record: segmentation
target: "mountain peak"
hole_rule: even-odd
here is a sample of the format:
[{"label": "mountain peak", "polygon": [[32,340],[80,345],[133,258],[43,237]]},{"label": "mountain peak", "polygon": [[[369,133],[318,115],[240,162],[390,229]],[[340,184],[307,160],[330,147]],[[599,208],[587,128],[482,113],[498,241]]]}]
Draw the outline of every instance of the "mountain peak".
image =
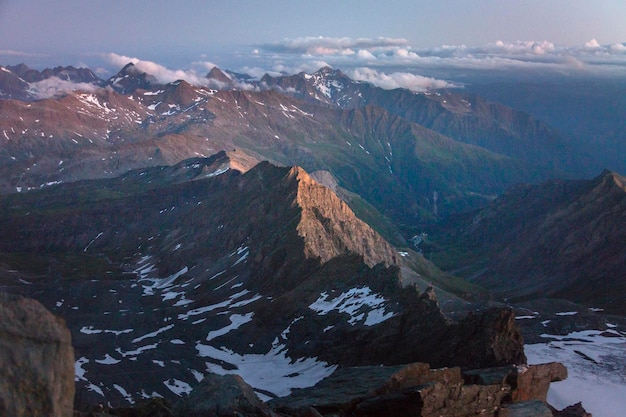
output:
[{"label": "mountain peak", "polygon": [[223,71],[216,66],[209,71],[209,72],[206,77],[206,78],[227,84],[232,84],[232,79]]},{"label": "mountain peak", "polygon": [[592,180],[594,187],[597,191],[599,193],[617,192],[619,195],[622,192],[626,192],[626,179],[620,175],[608,169],[604,169],[596,178]]},{"label": "mountain peak", "polygon": [[149,89],[158,83],[157,79],[154,76],[141,71],[134,63],[129,62],[114,76],[109,79],[105,84],[109,86],[115,91],[122,94],[129,94],[138,89]]},{"label": "mountain peak", "polygon": [[327,75],[334,75],[343,74],[340,70],[336,70],[329,66],[324,66],[314,73],[316,74],[329,76]]},{"label": "mountain peak", "polygon": [[387,267],[396,263],[395,252],[389,244],[368,225],[356,217],[353,211],[333,191],[317,182],[303,169],[299,167],[292,167],[287,175],[297,181],[297,204],[302,210],[300,223],[297,228],[299,235],[305,239],[305,251],[308,257],[319,257],[321,261],[325,262],[344,253],[351,252],[361,255],[368,266],[372,267],[379,263],[384,263]]}]

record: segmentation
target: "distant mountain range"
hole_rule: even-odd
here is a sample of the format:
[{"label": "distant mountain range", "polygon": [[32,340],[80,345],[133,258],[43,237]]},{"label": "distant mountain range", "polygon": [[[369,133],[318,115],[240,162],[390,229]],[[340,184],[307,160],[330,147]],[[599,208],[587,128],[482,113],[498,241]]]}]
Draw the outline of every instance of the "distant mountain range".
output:
[{"label": "distant mountain range", "polygon": [[[222,88],[194,87],[182,80],[161,86],[154,77],[129,64],[108,80],[98,80],[91,71],[60,67],[38,73],[23,66],[3,68],[0,83],[0,96],[12,98],[1,102],[3,118],[0,122],[0,130],[4,139],[0,152],[3,164],[1,189],[4,193],[35,188],[51,183],[115,176],[134,168],[175,163],[189,157],[208,156],[220,150],[237,149],[253,159],[303,167],[308,171],[328,171],[340,186],[363,197],[389,218],[405,223],[427,221],[441,215],[481,206],[514,183],[574,175],[577,157],[563,137],[532,117],[501,105],[487,103],[479,97],[450,92],[414,93],[401,89],[390,91],[352,80],[339,71],[323,68],[316,73],[279,77],[265,76],[259,81],[214,69],[208,75],[207,84]],[[35,101],[34,82],[47,77],[91,84],[90,91],[65,92],[54,98]]]}]

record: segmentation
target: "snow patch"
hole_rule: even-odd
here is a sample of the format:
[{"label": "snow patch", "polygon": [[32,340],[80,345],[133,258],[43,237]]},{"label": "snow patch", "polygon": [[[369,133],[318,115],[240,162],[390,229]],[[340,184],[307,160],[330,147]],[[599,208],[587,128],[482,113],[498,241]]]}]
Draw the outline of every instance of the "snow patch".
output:
[{"label": "snow patch", "polygon": [[251,321],[254,315],[253,311],[244,315],[236,314],[230,315],[229,319],[231,323],[227,326],[217,330],[209,332],[206,340],[210,341],[231,331],[237,329],[242,325]]},{"label": "snow patch", "polygon": [[372,292],[369,287],[362,287],[351,289],[330,300],[327,292],[321,293],[319,298],[308,307],[321,315],[325,315],[332,311],[336,311],[340,313],[347,313],[351,318],[347,321],[353,325],[364,319],[367,308],[371,309],[367,314],[364,324],[370,326],[380,323],[394,316],[394,312],[389,312],[385,313],[385,299],[381,296]]},{"label": "snow patch", "polygon": [[548,394],[548,402],[559,410],[574,403],[581,401],[585,409],[594,415],[606,417],[621,417],[626,406],[626,337],[613,329],[605,331],[593,330],[574,332],[564,336],[545,334],[541,336],[551,340],[547,343],[534,344],[525,346],[525,352],[529,364],[545,363],[555,361],[563,363],[568,369],[568,378],[563,381],[551,384]]},{"label": "snow patch", "polygon": [[96,360],[94,362],[105,365],[111,365],[116,364],[121,362],[121,361],[114,358],[108,354],[106,354],[104,359]]},{"label": "snow patch", "polygon": [[176,379],[172,378],[163,382],[166,387],[175,394],[179,396],[187,395],[191,393],[192,387],[187,383],[183,381]]},{"label": "snow patch", "polygon": [[301,358],[294,360],[287,356],[287,348],[283,345],[275,344],[270,351],[265,354],[247,354],[241,355],[224,347],[219,348],[199,343],[195,346],[200,356],[212,358],[217,361],[222,361],[229,364],[228,369],[212,362],[207,362],[207,371],[221,375],[230,374],[238,374],[250,385],[255,388],[270,392],[276,396],[281,397],[289,395],[294,388],[304,388],[312,386],[333,373],[337,366],[312,358]]}]

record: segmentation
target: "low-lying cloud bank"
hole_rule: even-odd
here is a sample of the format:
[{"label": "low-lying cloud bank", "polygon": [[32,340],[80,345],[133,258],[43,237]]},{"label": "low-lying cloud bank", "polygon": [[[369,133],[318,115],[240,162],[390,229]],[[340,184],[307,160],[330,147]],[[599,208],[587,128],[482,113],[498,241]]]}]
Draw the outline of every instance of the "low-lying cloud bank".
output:
[{"label": "low-lying cloud bank", "polygon": [[435,89],[452,88],[457,88],[461,86],[455,83],[405,72],[396,72],[388,74],[369,68],[362,67],[348,72],[349,76],[356,80],[368,82],[384,89],[389,89],[404,88],[412,91],[419,92],[427,91]]},{"label": "low-lying cloud bank", "polygon": [[[152,61],[144,60],[134,57],[130,57],[113,53],[109,53],[104,56],[109,64],[116,66],[120,68],[131,63],[139,70],[155,77],[159,83],[165,84],[180,80],[184,80],[190,84],[197,86],[203,86],[220,88],[224,87],[219,81],[213,80],[206,77],[207,73],[217,65],[209,61],[197,61],[192,63],[191,68],[185,69],[170,69],[165,66]],[[233,80],[235,87],[242,90],[250,90],[256,88],[252,85],[238,80]]]},{"label": "low-lying cloud bank", "polygon": [[386,72],[402,72],[415,74],[426,71],[432,73],[437,70],[505,71],[529,71],[577,75],[626,76],[626,44],[618,43],[602,45],[595,38],[582,45],[570,46],[557,45],[548,41],[525,41],[509,42],[499,41],[482,46],[448,45],[432,48],[415,49],[404,39],[383,38],[369,39],[335,38],[325,37],[305,37],[307,38],[288,39],[274,43],[255,46],[256,54],[265,57],[268,65],[275,69],[279,65],[283,68],[303,66],[306,61],[323,61],[332,66],[348,70],[363,67],[371,68]]},{"label": "low-lying cloud bank", "polygon": [[69,92],[78,90],[82,91],[93,92],[99,87],[90,83],[79,83],[66,80],[54,76],[37,82],[29,83],[30,94],[37,99],[44,99],[59,96]]}]

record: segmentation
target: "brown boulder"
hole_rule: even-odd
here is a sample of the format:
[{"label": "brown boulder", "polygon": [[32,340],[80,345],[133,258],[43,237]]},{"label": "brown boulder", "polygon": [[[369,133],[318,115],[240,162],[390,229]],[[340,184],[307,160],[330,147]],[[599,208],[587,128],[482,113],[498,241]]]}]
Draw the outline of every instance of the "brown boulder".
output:
[{"label": "brown boulder", "polygon": [[568,375],[566,367],[560,363],[556,362],[551,363],[516,367],[513,373],[509,376],[508,381],[512,388],[512,399],[516,402],[535,400],[546,402],[548,390],[551,382],[555,382],[565,380]]},{"label": "brown boulder", "polygon": [[63,320],[53,315],[38,302],[34,300],[8,294],[0,293],[0,415],[15,417],[71,417],[73,412],[75,365],[70,333]]},{"label": "brown boulder", "polygon": [[239,375],[229,374],[225,375],[209,374],[195,387],[188,397],[181,400],[175,407],[175,415],[189,417],[220,416],[256,416],[263,415],[262,409],[267,409],[254,391]]}]

